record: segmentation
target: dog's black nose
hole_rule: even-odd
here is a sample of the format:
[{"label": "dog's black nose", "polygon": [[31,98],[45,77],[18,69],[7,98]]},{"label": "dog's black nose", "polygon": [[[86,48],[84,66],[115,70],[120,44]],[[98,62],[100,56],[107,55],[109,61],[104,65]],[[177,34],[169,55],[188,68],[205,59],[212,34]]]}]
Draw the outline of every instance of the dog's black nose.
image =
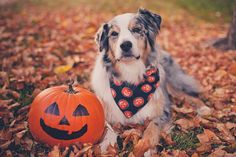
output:
[{"label": "dog's black nose", "polygon": [[124,41],[120,46],[123,51],[128,52],[132,47],[132,43],[129,41]]}]

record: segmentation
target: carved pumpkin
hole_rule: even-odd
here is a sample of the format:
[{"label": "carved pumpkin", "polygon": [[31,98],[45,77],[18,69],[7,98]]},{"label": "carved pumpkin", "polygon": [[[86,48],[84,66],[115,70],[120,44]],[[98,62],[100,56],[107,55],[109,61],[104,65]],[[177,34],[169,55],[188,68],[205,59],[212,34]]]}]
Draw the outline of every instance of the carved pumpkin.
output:
[{"label": "carved pumpkin", "polygon": [[52,146],[57,145],[64,147],[76,142],[89,143],[96,143],[103,134],[105,122],[104,117],[104,112],[102,106],[99,101],[94,94],[78,86],[72,87],[72,83],[69,88],[63,85],[49,88],[41,92],[34,100],[31,106],[28,119],[30,131],[35,138]]}]

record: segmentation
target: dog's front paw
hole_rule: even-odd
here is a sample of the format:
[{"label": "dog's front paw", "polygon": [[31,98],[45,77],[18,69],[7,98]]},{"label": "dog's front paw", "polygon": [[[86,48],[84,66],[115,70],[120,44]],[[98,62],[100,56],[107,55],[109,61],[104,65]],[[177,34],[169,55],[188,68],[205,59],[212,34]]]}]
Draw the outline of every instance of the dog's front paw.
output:
[{"label": "dog's front paw", "polygon": [[105,135],[103,140],[100,144],[100,146],[102,153],[105,153],[106,152],[109,145],[114,146],[117,141],[117,137],[118,135],[112,130],[108,129]]}]

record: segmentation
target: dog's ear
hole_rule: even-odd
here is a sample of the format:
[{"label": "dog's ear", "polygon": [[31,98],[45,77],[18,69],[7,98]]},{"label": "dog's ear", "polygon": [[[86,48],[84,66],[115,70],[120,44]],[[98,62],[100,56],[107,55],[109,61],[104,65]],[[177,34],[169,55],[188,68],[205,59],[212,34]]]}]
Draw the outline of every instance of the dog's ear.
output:
[{"label": "dog's ear", "polygon": [[99,48],[99,51],[102,52],[103,50],[108,51],[109,44],[108,35],[109,31],[109,27],[107,23],[106,23],[102,25],[97,32],[95,38],[95,40]]},{"label": "dog's ear", "polygon": [[141,8],[138,10],[137,17],[138,22],[142,24],[146,30],[146,35],[148,39],[150,45],[153,51],[154,51],[155,47],[155,40],[157,35],[160,30],[161,20],[161,16],[157,14],[151,12],[151,11]]},{"label": "dog's ear", "polygon": [[150,11],[142,8],[141,7],[138,11],[138,14],[139,20],[145,24],[144,26],[148,29],[151,29],[153,32],[158,33],[159,29],[160,31],[161,20],[162,22],[161,16]]}]

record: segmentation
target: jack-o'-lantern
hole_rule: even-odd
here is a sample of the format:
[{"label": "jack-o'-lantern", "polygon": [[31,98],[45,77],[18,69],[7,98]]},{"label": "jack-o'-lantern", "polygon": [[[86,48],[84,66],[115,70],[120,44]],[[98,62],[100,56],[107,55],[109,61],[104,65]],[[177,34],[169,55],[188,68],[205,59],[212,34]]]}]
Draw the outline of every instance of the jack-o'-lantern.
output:
[{"label": "jack-o'-lantern", "polygon": [[71,83],[68,90],[68,86],[58,86],[49,88],[43,91],[38,95],[37,95],[32,104],[30,109],[28,122],[30,130],[33,136],[37,139],[52,146],[57,145],[63,147],[67,146],[76,142],[87,143],[96,143],[103,134],[105,122],[104,117],[104,112],[102,106],[96,96],[92,93],[87,90],[82,88],[78,86],[74,86],[73,87]]}]

